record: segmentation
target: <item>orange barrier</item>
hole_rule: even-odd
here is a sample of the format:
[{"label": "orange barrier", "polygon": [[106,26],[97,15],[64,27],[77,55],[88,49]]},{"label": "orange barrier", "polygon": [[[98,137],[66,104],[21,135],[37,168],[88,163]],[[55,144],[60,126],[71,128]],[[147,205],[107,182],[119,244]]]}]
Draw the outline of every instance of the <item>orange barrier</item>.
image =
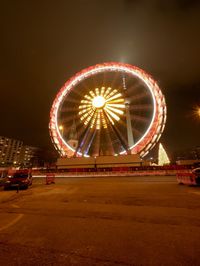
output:
[{"label": "orange barrier", "polygon": [[39,173],[36,175],[35,173],[34,177],[44,177],[48,176],[51,181],[52,176],[60,177],[122,177],[133,176],[131,177],[138,176],[175,176],[177,172],[175,171],[158,170],[156,171],[106,171],[86,172],[65,172],[61,173],[57,172],[47,173]]},{"label": "orange barrier", "polygon": [[179,184],[193,185],[197,185],[196,178],[195,174],[193,173],[177,173],[176,177]]},{"label": "orange barrier", "polygon": [[47,173],[46,176],[46,185],[53,184],[55,184],[55,174],[53,173]]}]

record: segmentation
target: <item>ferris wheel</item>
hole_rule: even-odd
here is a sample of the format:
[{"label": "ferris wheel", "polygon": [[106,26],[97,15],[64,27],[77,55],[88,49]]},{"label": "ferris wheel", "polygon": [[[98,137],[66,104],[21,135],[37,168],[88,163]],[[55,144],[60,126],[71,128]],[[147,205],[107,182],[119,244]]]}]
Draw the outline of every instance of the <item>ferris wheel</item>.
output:
[{"label": "ferris wheel", "polygon": [[158,141],[164,129],[166,121],[166,106],[165,99],[158,85],[149,74],[137,67],[127,64],[111,62],[96,65],[85,69],[69,79],[59,91],[53,103],[50,114],[50,119],[49,128],[52,141],[61,156],[65,156],[69,157],[76,156],[91,156],[108,155],[131,154],[140,154],[141,157],[145,156],[155,145]]}]

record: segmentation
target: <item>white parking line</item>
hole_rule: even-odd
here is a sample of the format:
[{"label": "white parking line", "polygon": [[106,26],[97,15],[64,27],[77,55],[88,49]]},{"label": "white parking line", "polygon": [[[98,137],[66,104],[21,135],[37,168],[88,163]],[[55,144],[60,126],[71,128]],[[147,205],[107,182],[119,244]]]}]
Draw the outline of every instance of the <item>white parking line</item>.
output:
[{"label": "white parking line", "polygon": [[25,214],[18,214],[16,218],[9,223],[2,227],[0,227],[0,231],[4,230],[12,226],[20,220],[24,215]]}]

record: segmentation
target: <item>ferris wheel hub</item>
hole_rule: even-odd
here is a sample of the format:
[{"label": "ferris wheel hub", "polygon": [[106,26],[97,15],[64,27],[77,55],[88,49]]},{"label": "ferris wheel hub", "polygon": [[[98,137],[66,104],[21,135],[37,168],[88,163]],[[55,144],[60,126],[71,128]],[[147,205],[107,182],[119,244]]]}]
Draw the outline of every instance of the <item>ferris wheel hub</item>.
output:
[{"label": "ferris wheel hub", "polygon": [[93,107],[98,108],[103,108],[105,104],[106,101],[104,97],[102,96],[97,96],[93,98],[92,103]]}]

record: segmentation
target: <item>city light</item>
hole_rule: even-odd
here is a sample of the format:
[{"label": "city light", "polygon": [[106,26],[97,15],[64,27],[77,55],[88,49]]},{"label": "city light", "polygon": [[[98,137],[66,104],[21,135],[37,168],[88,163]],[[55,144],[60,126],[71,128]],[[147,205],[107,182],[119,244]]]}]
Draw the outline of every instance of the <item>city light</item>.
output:
[{"label": "city light", "polygon": [[193,109],[193,114],[196,119],[200,119],[200,105],[196,105]]}]

